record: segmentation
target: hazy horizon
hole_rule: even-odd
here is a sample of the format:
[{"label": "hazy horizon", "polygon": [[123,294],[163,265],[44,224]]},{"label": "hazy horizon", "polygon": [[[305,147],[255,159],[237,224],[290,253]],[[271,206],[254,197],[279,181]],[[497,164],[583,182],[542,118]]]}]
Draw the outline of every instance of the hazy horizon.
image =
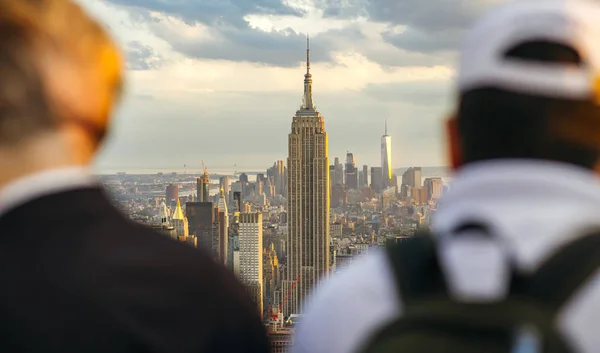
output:
[{"label": "hazy horizon", "polygon": [[[184,168],[150,168],[143,168],[129,169],[125,168],[121,169],[117,168],[113,169],[95,169],[94,173],[98,175],[111,175],[119,173],[124,173],[134,175],[150,175],[160,173],[170,173],[175,172],[179,174],[199,175],[202,174],[202,169],[188,168],[186,173],[184,173]],[[232,168],[207,168],[210,175],[233,175],[236,170]],[[266,166],[263,168],[237,168],[237,174],[244,173],[252,175],[259,173],[266,173],[266,169],[271,166]],[[433,172],[450,169],[448,166],[414,166],[415,167],[423,167],[423,174],[430,174]],[[402,172],[411,167],[400,167],[398,168],[393,168],[394,173]],[[362,170],[360,165],[358,169]]]}]

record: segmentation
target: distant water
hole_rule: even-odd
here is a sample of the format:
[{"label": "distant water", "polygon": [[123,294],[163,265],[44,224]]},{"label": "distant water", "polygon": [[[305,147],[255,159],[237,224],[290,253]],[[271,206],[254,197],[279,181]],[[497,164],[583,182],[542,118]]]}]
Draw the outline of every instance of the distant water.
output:
[{"label": "distant water", "polygon": [[[165,174],[170,174],[174,172],[178,174],[185,174],[198,175],[204,172],[200,169],[193,169],[189,168],[185,171],[184,168],[125,168],[118,169],[114,168],[107,169],[103,168],[95,170],[95,173],[101,175],[107,175],[120,173],[124,173],[132,175],[145,175],[162,173]],[[212,175],[227,175],[231,176],[235,174],[235,169],[217,169],[207,168],[209,173]],[[257,168],[250,171],[241,169],[237,169],[237,174],[244,173],[251,175],[255,175],[261,173],[266,173],[266,169]]]}]

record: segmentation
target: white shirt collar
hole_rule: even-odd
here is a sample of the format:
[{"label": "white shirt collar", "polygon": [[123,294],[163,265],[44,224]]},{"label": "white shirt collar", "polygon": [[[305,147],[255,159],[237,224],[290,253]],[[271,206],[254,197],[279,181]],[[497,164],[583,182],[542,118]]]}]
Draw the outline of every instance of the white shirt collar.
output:
[{"label": "white shirt collar", "polygon": [[95,186],[99,184],[86,168],[80,167],[64,167],[44,171],[32,174],[21,178],[11,183],[0,189],[0,216],[10,210],[37,198],[73,189]]}]

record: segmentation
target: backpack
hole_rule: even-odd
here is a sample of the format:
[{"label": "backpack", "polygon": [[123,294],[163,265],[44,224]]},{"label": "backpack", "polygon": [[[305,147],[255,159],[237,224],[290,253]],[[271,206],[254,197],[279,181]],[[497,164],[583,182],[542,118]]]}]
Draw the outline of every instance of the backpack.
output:
[{"label": "backpack", "polygon": [[436,239],[429,233],[416,235],[406,240],[386,247],[394,272],[403,308],[403,315],[388,324],[374,334],[360,352],[365,353],[569,353],[576,352],[554,325],[561,308],[600,266],[600,231],[581,237],[562,247],[549,257],[534,273],[527,275],[520,274],[513,268],[507,296],[502,301],[469,303],[456,301],[451,298],[438,260]]}]

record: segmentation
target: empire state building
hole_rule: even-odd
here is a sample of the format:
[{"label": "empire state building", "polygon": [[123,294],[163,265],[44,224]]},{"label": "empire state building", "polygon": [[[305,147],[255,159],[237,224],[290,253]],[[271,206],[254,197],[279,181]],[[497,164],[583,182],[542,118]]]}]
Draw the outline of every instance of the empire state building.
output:
[{"label": "empire state building", "polygon": [[293,118],[289,139],[288,176],[288,227],[287,250],[287,271],[282,294],[286,300],[283,312],[285,316],[302,313],[305,300],[319,283],[328,276],[330,263],[330,247],[329,218],[330,213],[328,139],[323,116],[316,110],[312,95],[312,76],[310,72],[310,53],[309,42],[307,37],[307,69],[304,80],[304,92],[302,105]]}]

